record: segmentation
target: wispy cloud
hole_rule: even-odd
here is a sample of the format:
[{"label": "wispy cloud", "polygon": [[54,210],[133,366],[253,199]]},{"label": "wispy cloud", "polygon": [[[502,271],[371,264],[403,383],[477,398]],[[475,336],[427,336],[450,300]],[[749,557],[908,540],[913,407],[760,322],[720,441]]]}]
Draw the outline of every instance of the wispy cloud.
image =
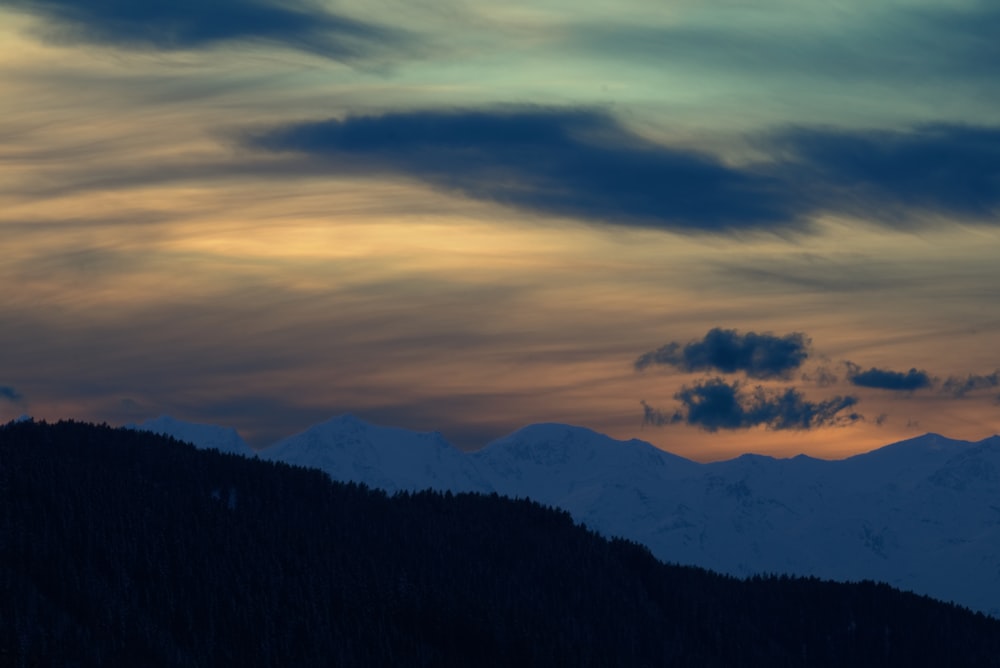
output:
[{"label": "wispy cloud", "polygon": [[565,40],[580,53],[626,60],[641,66],[679,63],[703,73],[740,74],[760,84],[780,78],[800,83],[799,77],[821,82],[836,79],[840,84],[881,80],[889,84],[925,82],[930,79],[982,81],[985,87],[992,86],[992,74],[1000,64],[1000,49],[994,36],[1000,31],[1000,11],[988,0],[957,3],[924,3],[920,8],[911,3],[838,3],[834,5],[796,6],[794,12],[774,3],[758,2],[744,9],[726,4],[676,12],[670,24],[641,23],[630,19],[580,22],[564,29]]},{"label": "wispy cloud", "polygon": [[834,385],[839,381],[839,377],[828,366],[820,365],[810,372],[803,373],[801,379],[806,382],[812,382],[821,387],[828,387]]},{"label": "wispy cloud", "polygon": [[995,388],[1000,386],[1000,370],[996,370],[989,374],[969,374],[965,377],[955,376],[948,377],[942,384],[941,390],[946,393],[956,398],[964,398],[969,394],[978,390]]},{"label": "wispy cloud", "polygon": [[444,190],[541,214],[567,216],[589,221],[700,233],[806,231],[810,220],[821,214],[849,214],[887,225],[918,225],[931,211],[997,223],[1000,204],[1000,128],[941,124],[916,127],[906,131],[859,131],[816,128],[789,128],[760,137],[761,147],[772,156],[769,161],[733,166],[712,155],[655,143],[630,131],[608,113],[596,109],[526,107],[409,111],[286,124],[249,137],[246,142],[257,149],[302,155],[299,170],[334,174],[402,175]]},{"label": "wispy cloud", "polygon": [[208,48],[222,42],[239,41],[263,42],[313,53],[333,59],[350,61],[359,60],[410,44],[412,39],[403,32],[329,12],[318,3],[301,0],[154,0],[147,2],[133,2],[129,0],[5,0],[4,4],[39,17],[44,21],[38,32],[47,40],[60,43],[89,43],[135,50],[183,50]]},{"label": "wispy cloud", "polygon": [[653,365],[669,365],[685,371],[713,370],[728,373],[744,372],[748,377],[762,379],[787,377],[790,372],[799,367],[808,356],[809,339],[803,333],[792,333],[782,336],[766,333],[749,332],[742,334],[734,329],[713,328],[699,341],[693,341],[683,345],[678,342],[671,342],[657,349],[641,355],[634,363],[635,369],[641,371]]},{"label": "wispy cloud", "polygon": [[662,411],[642,402],[644,410],[644,423],[657,426],[681,423],[699,427],[707,431],[747,429],[752,427],[763,426],[772,430],[806,430],[831,425],[852,423],[864,419],[857,412],[843,413],[857,404],[857,398],[852,396],[838,396],[818,402],[808,401],[802,393],[793,388],[771,390],[757,386],[748,391],[740,381],[728,382],[720,377],[699,381],[690,386],[685,385],[674,397],[681,406],[671,413]]}]

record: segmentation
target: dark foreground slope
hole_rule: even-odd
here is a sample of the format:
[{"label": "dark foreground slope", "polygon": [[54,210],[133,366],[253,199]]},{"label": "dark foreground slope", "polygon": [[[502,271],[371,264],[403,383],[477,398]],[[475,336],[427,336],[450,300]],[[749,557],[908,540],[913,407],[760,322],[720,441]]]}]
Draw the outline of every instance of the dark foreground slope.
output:
[{"label": "dark foreground slope", "polygon": [[379,665],[678,665],[685,666],[1000,665],[1000,621],[870,583],[848,585],[787,578],[740,581],[696,569],[662,565],[637,545],[603,539],[572,523],[568,515],[529,502],[474,495],[419,494],[390,497],[358,486],[335,484],[318,472],[204,451],[151,434],[76,423],[20,423],[0,426],[0,665],[284,666]]}]

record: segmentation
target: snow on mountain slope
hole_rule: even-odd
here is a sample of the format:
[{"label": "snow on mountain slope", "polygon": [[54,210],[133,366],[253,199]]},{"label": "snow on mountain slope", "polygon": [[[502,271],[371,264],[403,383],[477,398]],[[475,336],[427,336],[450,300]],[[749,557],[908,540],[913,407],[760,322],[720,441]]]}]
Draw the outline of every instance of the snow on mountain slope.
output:
[{"label": "snow on mountain slope", "polygon": [[603,533],[630,537],[643,533],[663,518],[670,484],[698,472],[699,464],[658,449],[650,444],[639,440],[619,441],[585,428],[561,424],[535,424],[497,440],[470,455],[488,475],[496,492],[513,497],[526,497],[568,510],[576,519]]},{"label": "snow on mountain slope", "polygon": [[939,598],[952,599],[1000,617],[1000,438],[995,436],[980,442],[968,445],[916,485],[913,493],[914,503],[908,505],[898,517],[902,548],[914,553],[900,556],[921,557],[914,565],[912,577],[922,591]]},{"label": "snow on mountain slope", "polygon": [[256,453],[239,435],[235,429],[211,425],[194,423],[178,420],[169,416],[164,415],[157,418],[146,421],[138,425],[125,425],[129,428],[170,436],[184,442],[190,443],[201,449],[215,449],[221,452],[241,455],[248,457],[255,457]]},{"label": "snow on mountain slope", "polygon": [[469,455],[487,469],[496,483],[498,492],[512,496],[531,494],[539,501],[548,502],[574,495],[589,486],[619,481],[634,485],[641,479],[661,481],[678,477],[697,469],[696,463],[658,449],[640,440],[619,441],[582,427],[550,423],[530,425],[496,441]]},{"label": "snow on mountain slope", "polygon": [[390,491],[432,489],[438,490],[490,492],[494,489],[478,470],[474,461],[452,446],[439,433],[420,433],[397,428],[372,425],[350,415],[343,415],[314,426],[301,433],[282,440],[260,452],[260,458],[324,470],[333,480],[362,482],[370,486]]},{"label": "snow on mountain slope", "polygon": [[799,458],[782,460],[748,457],[705,465],[706,474],[684,498],[691,505],[691,492],[700,496],[684,530],[628,536],[648,545],[661,558],[741,575],[757,572],[783,572],[843,580],[873,579],[1000,616],[1000,457],[1000,440],[996,437],[974,444],[933,435],[897,444],[846,460],[827,462]]}]

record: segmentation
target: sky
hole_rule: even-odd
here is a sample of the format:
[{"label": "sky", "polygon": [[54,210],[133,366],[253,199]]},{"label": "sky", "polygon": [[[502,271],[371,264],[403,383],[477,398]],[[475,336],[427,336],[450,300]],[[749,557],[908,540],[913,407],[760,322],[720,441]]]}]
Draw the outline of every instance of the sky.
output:
[{"label": "sky", "polygon": [[590,1],[368,0],[364,3],[286,0],[0,0],[0,418],[83,419],[122,425],[161,415],[235,427],[256,448],[348,411],[374,423],[441,432],[459,448],[472,449],[533,422],[568,422],[707,462],[748,452],[837,458],[930,431],[974,441],[1000,431],[1000,47],[1000,7],[981,0],[834,0],[806,5],[790,0],[656,0]]}]

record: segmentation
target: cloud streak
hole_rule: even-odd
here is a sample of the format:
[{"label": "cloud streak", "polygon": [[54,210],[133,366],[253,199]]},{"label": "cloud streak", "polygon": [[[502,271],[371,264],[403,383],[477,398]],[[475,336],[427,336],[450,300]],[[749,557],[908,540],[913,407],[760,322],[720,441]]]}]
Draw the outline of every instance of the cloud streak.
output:
[{"label": "cloud streak", "polygon": [[431,184],[437,188],[530,211],[608,223],[693,231],[731,231],[798,227],[801,223],[772,179],[747,169],[733,169],[710,155],[661,146],[628,131],[610,115],[596,110],[521,107],[490,109],[398,112],[291,124],[251,137],[251,145],[268,151],[301,153],[320,159],[316,167],[335,173],[402,174]]},{"label": "cloud streak", "polygon": [[852,396],[838,396],[818,402],[809,401],[796,389],[771,390],[757,386],[748,392],[740,381],[729,382],[717,377],[697,382],[690,386],[685,385],[674,397],[681,405],[672,413],[666,413],[643,402],[645,424],[660,426],[681,423],[697,427],[710,432],[721,430],[738,430],[761,426],[771,430],[806,430],[827,426],[856,422],[863,419],[857,412],[843,413],[857,404],[857,398]]},{"label": "cloud streak", "polygon": [[903,225],[914,211],[927,210],[941,213],[982,218],[995,217],[1000,203],[1000,128],[941,124],[929,124],[902,131],[856,131],[809,128],[789,129],[776,134],[770,149],[785,153],[786,164],[779,168],[790,185],[795,184],[814,201],[818,209],[876,217],[882,222]]},{"label": "cloud streak", "polygon": [[703,72],[739,73],[754,79],[807,77],[810,81],[836,79],[839,83],[863,81],[926,82],[928,78],[981,81],[986,89],[994,85],[992,74],[1000,64],[1000,50],[994,38],[1000,28],[1000,13],[992,2],[974,1],[959,3],[924,3],[923,7],[861,3],[844,11],[852,3],[842,3],[835,7],[797,7],[792,16],[786,11],[781,22],[754,23],[767,3],[755,3],[754,10],[743,15],[748,21],[732,20],[736,8],[724,6],[699,12],[664,25],[622,21],[588,22],[572,26],[566,32],[570,45],[583,53],[630,60],[638,65],[680,63]]},{"label": "cloud streak", "polygon": [[1000,223],[1000,128],[942,124],[919,126],[906,131],[788,128],[759,137],[761,146],[771,159],[732,167],[711,155],[658,144],[631,132],[609,114],[595,109],[536,107],[408,111],[286,124],[244,138],[247,144],[262,151],[297,154],[306,171],[336,174],[396,175],[421,181],[438,189],[539,214],[565,216],[608,224],[658,228],[690,233],[786,232],[807,230],[811,219],[822,214],[851,214],[892,226],[915,225],[932,212]]},{"label": "cloud streak", "polygon": [[782,336],[765,333],[748,332],[744,335],[733,329],[712,328],[701,341],[690,342],[682,346],[679,342],[672,342],[640,356],[634,363],[635,370],[641,371],[653,365],[669,365],[684,371],[716,370],[725,373],[744,372],[748,377],[762,379],[787,377],[791,371],[798,368],[808,356],[809,339],[803,333],[793,333]]},{"label": "cloud streak", "polygon": [[129,0],[7,0],[4,4],[40,17],[45,22],[40,31],[45,39],[58,43],[90,43],[132,50],[156,50],[169,51],[210,48],[222,42],[241,41],[263,42],[317,54],[334,60],[355,61],[406,45],[411,39],[401,32],[328,12],[317,3],[300,0],[153,0],[133,3]]}]

